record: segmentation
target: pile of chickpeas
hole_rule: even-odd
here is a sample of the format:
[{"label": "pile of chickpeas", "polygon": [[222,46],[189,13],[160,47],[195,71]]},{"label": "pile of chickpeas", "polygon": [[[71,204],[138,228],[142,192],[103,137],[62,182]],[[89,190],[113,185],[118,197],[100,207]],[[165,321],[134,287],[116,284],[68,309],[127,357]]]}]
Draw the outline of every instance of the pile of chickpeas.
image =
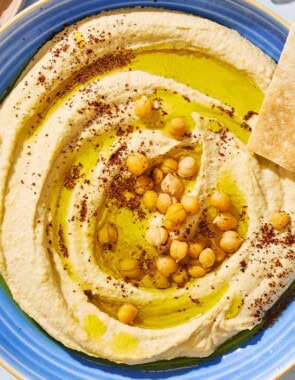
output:
[{"label": "pile of chickpeas", "polygon": [[[150,160],[142,153],[136,152],[129,155],[126,160],[127,170],[136,177],[135,192],[142,197],[142,202],[146,209],[152,212],[159,212],[164,215],[162,226],[149,229],[146,234],[146,241],[158,249],[160,253],[155,262],[155,273],[153,273],[153,284],[160,289],[165,289],[171,286],[171,282],[183,287],[192,278],[201,278],[225,259],[227,255],[236,252],[242,244],[243,240],[236,230],[239,222],[229,211],[231,204],[231,200],[227,193],[215,190],[210,197],[210,206],[216,209],[217,215],[213,221],[213,224],[221,234],[218,244],[214,239],[197,238],[189,242],[178,239],[173,239],[169,242],[170,233],[179,230],[189,216],[198,214],[201,208],[199,201],[194,195],[183,195],[185,187],[184,181],[196,177],[198,170],[198,166],[194,156],[184,156],[178,160],[171,157],[164,157],[162,163],[151,169]],[[119,271],[123,277],[136,280],[140,279],[142,274],[137,260],[132,258],[122,259],[119,265]],[[135,102],[135,115],[144,120],[153,118],[154,107],[153,103],[148,97],[144,96]],[[129,303],[124,303],[118,310],[117,317],[123,323],[132,324],[138,314],[137,307]],[[177,138],[181,137],[189,131],[184,118],[176,118],[169,121],[167,128],[168,133]],[[102,244],[117,242],[117,231],[115,226],[108,223],[99,231],[99,240]],[[289,219],[283,211],[274,214],[271,221],[275,228],[280,229],[288,223]],[[160,252],[165,250],[166,254],[161,254]]]},{"label": "pile of chickpeas", "polygon": [[[160,289],[165,289],[171,286],[171,281],[183,287],[191,277],[198,278],[203,276],[210,271],[216,262],[224,261],[227,252],[235,252],[243,241],[233,229],[238,225],[236,218],[226,212],[230,206],[230,199],[227,194],[216,191],[212,196],[211,204],[221,211],[214,223],[225,231],[220,242],[220,247],[214,243],[209,248],[206,239],[196,239],[190,242],[175,239],[169,244],[169,234],[174,231],[178,231],[189,216],[198,214],[200,210],[200,203],[196,196],[188,194],[183,196],[185,187],[184,182],[197,176],[198,166],[196,159],[192,156],[185,156],[178,159],[171,157],[164,157],[162,163],[151,169],[151,162],[145,154],[138,152],[134,152],[127,157],[126,164],[127,170],[136,177],[135,190],[136,194],[141,196],[143,205],[151,212],[157,211],[164,215],[163,226],[149,229],[146,234],[147,242],[159,249],[164,247],[167,255],[159,254],[155,263],[155,273],[153,273],[153,284]],[[135,280],[139,280],[142,274],[137,260],[133,258],[127,258],[120,261],[119,270],[123,277]],[[135,115],[141,119],[146,120],[152,119],[154,112],[154,103],[148,98],[144,96],[135,102]],[[179,117],[170,120],[167,126],[168,133],[176,138],[180,138],[188,132],[188,127],[184,119]],[[125,302],[120,308],[117,315],[119,320],[124,323],[132,324],[138,313],[136,306]],[[117,239],[117,231],[114,225],[106,223],[99,232],[98,238],[101,244],[115,243]]]},{"label": "pile of chickpeas", "polygon": [[[159,255],[155,261],[155,272],[152,276],[154,285],[160,289],[165,289],[171,286],[172,282],[182,287],[192,278],[201,278],[225,259],[228,253],[234,253],[240,246],[243,240],[235,230],[238,225],[238,220],[228,211],[231,205],[230,197],[226,193],[215,190],[210,199],[210,206],[215,207],[218,213],[213,223],[222,234],[219,243],[215,243],[213,239],[209,240],[201,237],[188,242],[180,239],[173,239],[169,241],[170,233],[179,230],[189,216],[198,214],[201,208],[198,198],[192,194],[183,195],[185,187],[185,180],[194,178],[199,170],[195,157],[189,156],[182,157],[178,160],[171,157],[165,157],[162,162],[152,169],[148,158],[143,153],[135,152],[128,156],[126,162],[127,170],[136,177],[135,192],[142,197],[142,203],[148,211],[163,213],[163,221],[161,226],[148,229],[146,236],[146,241],[159,250]],[[119,270],[123,276],[132,279],[139,279],[141,275],[139,265],[136,259],[126,259],[121,260]],[[132,304],[124,304],[118,313],[119,320],[125,323],[131,323],[137,314]],[[167,254],[160,254],[161,250]]]},{"label": "pile of chickpeas", "polygon": [[[188,216],[198,214],[200,210],[200,203],[194,195],[182,195],[184,191],[184,180],[193,178],[198,172],[197,162],[194,157],[188,156],[182,158],[178,161],[173,158],[164,158],[162,164],[151,171],[151,176],[142,174],[149,169],[150,165],[148,158],[141,153],[134,153],[127,158],[126,164],[129,171],[133,174],[138,176],[137,181],[136,192],[142,195],[142,202],[149,211],[157,211],[164,214],[163,223],[161,227],[150,228],[147,232],[146,239],[150,244],[160,249],[167,246],[170,232],[179,230],[186,220]],[[191,242],[174,239],[169,246],[169,255],[159,256],[156,262],[157,271],[168,279],[171,275],[173,281],[180,285],[188,281],[189,277],[202,277],[212,268],[217,261],[223,261],[227,253],[233,253],[239,248],[243,240],[235,230],[238,225],[238,220],[228,211],[231,205],[230,197],[226,193],[215,190],[211,197],[211,205],[219,211],[213,223],[222,233],[218,248],[215,244],[215,250],[210,247],[204,238]],[[182,263],[188,264],[188,270],[182,267]],[[170,282],[166,281],[164,285],[170,286]]]}]

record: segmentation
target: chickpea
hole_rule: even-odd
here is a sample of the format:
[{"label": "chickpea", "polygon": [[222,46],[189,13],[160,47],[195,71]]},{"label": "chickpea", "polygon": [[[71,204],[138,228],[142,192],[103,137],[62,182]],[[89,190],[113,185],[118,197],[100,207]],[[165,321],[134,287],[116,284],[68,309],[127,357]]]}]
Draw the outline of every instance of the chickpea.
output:
[{"label": "chickpea", "polygon": [[172,204],[172,200],[169,194],[161,193],[158,195],[157,202],[157,208],[161,213],[165,214],[167,211],[168,207]]},{"label": "chickpea", "polygon": [[124,323],[125,324],[132,324],[138,313],[138,309],[133,305],[129,303],[126,303],[122,305],[118,311],[117,316],[120,322]]},{"label": "chickpea", "polygon": [[231,214],[227,212],[222,212],[224,213],[219,213],[213,221],[213,223],[219,230],[224,231],[229,230],[233,230],[237,228],[238,222],[236,218]]},{"label": "chickpea", "polygon": [[141,175],[148,169],[150,164],[149,160],[145,155],[138,152],[131,155],[129,155],[126,161],[126,164],[129,172],[137,176]]},{"label": "chickpea", "polygon": [[210,246],[213,250],[215,254],[216,262],[219,263],[223,261],[226,257],[226,252],[217,245],[213,239],[212,238]]},{"label": "chickpea", "polygon": [[189,247],[188,254],[190,258],[194,259],[198,258],[200,254],[203,250],[204,249],[206,244],[205,241],[201,240],[196,240],[198,241],[192,242],[189,245]]},{"label": "chickpea", "polygon": [[117,239],[118,239],[118,235],[116,227],[112,224],[108,222],[99,230],[98,235],[98,239],[101,244],[112,244],[116,243]]},{"label": "chickpea", "polygon": [[168,256],[162,256],[157,259],[156,264],[157,269],[163,276],[168,277],[173,273],[177,271],[178,267],[177,263],[176,262],[172,257]]},{"label": "chickpea", "polygon": [[231,202],[230,198],[226,193],[216,190],[215,190],[212,195],[211,198],[211,205],[217,209],[222,212],[226,212],[230,208]]},{"label": "chickpea", "polygon": [[146,236],[146,238],[147,242],[156,247],[159,247],[167,242],[168,238],[168,233],[166,229],[162,227],[157,227],[155,228],[151,228],[147,231]]},{"label": "chickpea", "polygon": [[179,162],[178,166],[178,170],[177,172],[180,177],[185,178],[190,178],[192,177],[197,173],[198,167],[196,160],[192,157],[190,156],[189,156],[182,158]]},{"label": "chickpea", "polygon": [[177,118],[173,118],[169,123],[167,129],[168,133],[172,135],[172,136],[179,137],[183,136],[184,134],[188,132],[188,127],[184,119],[179,117]]},{"label": "chickpea", "polygon": [[173,174],[177,172],[178,166],[178,162],[172,158],[165,158],[161,166],[161,169],[164,174],[172,173]]},{"label": "chickpea", "polygon": [[184,268],[179,268],[176,272],[172,274],[172,278],[174,282],[180,286],[184,286],[186,282],[187,282],[189,278],[187,270]]},{"label": "chickpea", "polygon": [[200,253],[199,260],[201,265],[205,268],[209,268],[213,266],[216,260],[214,251],[210,248],[206,248]]},{"label": "chickpea", "polygon": [[163,171],[158,168],[154,168],[152,173],[152,177],[154,181],[155,185],[159,185],[162,181],[164,177]]},{"label": "chickpea", "polygon": [[226,252],[220,248],[218,249],[214,249],[215,256],[216,258],[216,262],[219,263],[225,260],[226,256]]},{"label": "chickpea", "polygon": [[119,270],[122,276],[126,278],[135,279],[139,278],[141,273],[140,274],[140,269],[138,263],[136,259],[128,258],[124,259],[122,259],[119,263]]},{"label": "chickpea", "polygon": [[151,275],[149,274],[147,274],[143,276],[140,281],[140,286],[146,288],[153,288],[154,286],[153,280]]},{"label": "chickpea", "polygon": [[147,209],[151,211],[155,211],[157,207],[157,199],[158,197],[156,192],[152,190],[147,190],[143,195],[142,201],[144,205]]},{"label": "chickpea", "polygon": [[170,283],[169,279],[162,274],[160,272],[156,271],[153,277],[153,281],[152,281],[155,286],[160,289],[165,289],[169,288],[171,284]]},{"label": "chickpea", "polygon": [[280,231],[284,229],[290,222],[290,218],[289,214],[284,211],[275,211],[270,218],[270,222],[276,230]]},{"label": "chickpea", "polygon": [[195,278],[199,278],[204,276],[207,272],[202,266],[198,265],[192,265],[194,266],[189,266],[189,267],[188,271],[190,276]]},{"label": "chickpea", "polygon": [[139,176],[136,180],[135,187],[135,191],[138,195],[142,195],[148,190],[152,190],[154,186],[154,182],[153,181],[149,176],[143,175],[141,176]]},{"label": "chickpea", "polygon": [[154,105],[152,101],[153,100],[151,100],[145,96],[142,96],[140,99],[136,100],[135,105],[135,115],[140,118],[145,119],[150,119],[153,115],[153,109]]},{"label": "chickpea", "polygon": [[170,231],[177,231],[181,228],[181,224],[180,223],[176,223],[169,220],[164,220],[163,224],[166,229]]},{"label": "chickpea", "polygon": [[178,198],[182,194],[184,190],[184,186],[181,180],[176,176],[170,173],[166,175],[161,184],[161,188],[162,192],[167,193]]},{"label": "chickpea", "polygon": [[243,240],[236,231],[228,230],[230,231],[225,231],[222,235],[219,243],[221,248],[225,251],[229,253],[232,253],[238,250],[238,249],[241,245],[243,241]]},{"label": "chickpea", "polygon": [[188,252],[188,244],[185,242],[184,242],[177,240],[173,240],[170,246],[170,256],[177,262],[185,258]]},{"label": "chickpea", "polygon": [[197,214],[200,210],[200,204],[197,198],[197,197],[191,195],[187,195],[182,198],[181,202],[184,208],[187,213],[192,215]]},{"label": "chickpea", "polygon": [[165,220],[170,221],[176,224],[179,224],[184,222],[187,216],[186,212],[182,204],[180,203],[176,203],[171,205],[170,205],[167,210],[165,217]]}]

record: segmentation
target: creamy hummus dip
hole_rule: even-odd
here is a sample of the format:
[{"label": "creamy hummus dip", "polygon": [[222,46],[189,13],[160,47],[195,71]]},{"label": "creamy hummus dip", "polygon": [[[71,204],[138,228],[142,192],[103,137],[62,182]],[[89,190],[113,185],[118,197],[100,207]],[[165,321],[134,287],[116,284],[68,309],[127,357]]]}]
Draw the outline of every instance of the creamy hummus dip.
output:
[{"label": "creamy hummus dip", "polygon": [[274,61],[234,31],[205,19],[185,14],[153,9],[134,9],[107,13],[86,19],[65,29],[40,49],[1,106],[0,115],[1,147],[0,174],[1,243],[0,270],[15,300],[50,335],[70,348],[113,361],[134,364],[178,357],[205,357],[234,335],[257,325],[294,279],[295,176],[247,151],[246,144],[275,68]]}]

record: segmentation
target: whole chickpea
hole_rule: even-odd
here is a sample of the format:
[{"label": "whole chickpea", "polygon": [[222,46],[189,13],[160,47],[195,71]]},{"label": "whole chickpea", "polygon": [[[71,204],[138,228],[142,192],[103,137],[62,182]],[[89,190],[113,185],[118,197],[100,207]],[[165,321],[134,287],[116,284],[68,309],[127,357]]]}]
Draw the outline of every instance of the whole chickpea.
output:
[{"label": "whole chickpea", "polygon": [[184,135],[184,134],[188,132],[188,127],[184,119],[179,117],[177,118],[172,118],[167,127],[167,129],[168,133],[175,137],[180,137]]},{"label": "whole chickpea", "polygon": [[181,202],[184,208],[187,213],[192,215],[197,214],[200,210],[200,204],[197,198],[197,197],[191,195],[187,195],[182,198]]},{"label": "whole chickpea", "polygon": [[153,285],[160,289],[166,289],[170,287],[171,285],[169,279],[158,271],[156,271],[152,279],[152,281]]},{"label": "whole chickpea", "polygon": [[129,172],[137,176],[139,176],[143,174],[149,167],[150,163],[149,159],[143,154],[138,152],[135,153],[131,155],[129,155],[126,161],[126,164]]},{"label": "whole chickpea", "polygon": [[157,227],[155,228],[151,228],[147,231],[146,235],[146,239],[148,243],[156,247],[159,247],[167,242],[168,238],[168,233],[166,229],[162,227]]},{"label": "whole chickpea", "polygon": [[216,190],[215,190],[212,195],[211,198],[211,206],[215,207],[217,209],[222,212],[226,212],[230,208],[231,202],[230,198],[226,193]]},{"label": "whole chickpea", "polygon": [[151,190],[152,190],[154,186],[154,182],[153,181],[150,177],[145,175],[141,175],[136,179],[135,188],[135,192],[139,195],[143,195],[146,191]]},{"label": "whole chickpea", "polygon": [[132,324],[138,313],[138,309],[133,305],[129,303],[126,303],[122,305],[118,311],[117,316],[120,322],[127,324]]},{"label": "whole chickpea", "polygon": [[172,274],[172,279],[176,284],[180,286],[184,286],[188,280],[189,278],[187,270],[184,268],[179,268],[176,272]]},{"label": "whole chickpea", "polygon": [[189,266],[188,271],[190,276],[195,278],[199,278],[204,276],[207,272],[201,265],[192,265],[194,266]]},{"label": "whole chickpea", "polygon": [[164,177],[163,171],[158,168],[154,168],[152,172],[152,177],[154,181],[155,185],[159,185],[162,181]]},{"label": "whole chickpea", "polygon": [[183,158],[179,161],[177,174],[181,177],[184,178],[190,178],[194,176],[197,172],[198,170],[198,166],[196,161],[194,157],[188,156]]},{"label": "whole chickpea", "polygon": [[229,253],[233,253],[236,252],[241,245],[243,241],[243,240],[236,231],[228,230],[230,231],[225,231],[222,235],[219,243],[221,248],[225,251]]},{"label": "whole chickpea", "polygon": [[168,256],[162,256],[157,259],[156,264],[157,269],[163,276],[168,277],[173,273],[177,271],[178,267],[177,263],[176,262],[172,257]]},{"label": "whole chickpea", "polygon": [[143,194],[142,201],[144,205],[147,209],[151,211],[155,211],[157,207],[157,202],[158,196],[156,192],[152,190],[148,190]]},{"label": "whole chickpea", "polygon": [[175,159],[171,158],[168,157],[163,160],[161,167],[162,172],[165,174],[171,173],[173,174],[177,172],[178,167],[178,163]]},{"label": "whole chickpea", "polygon": [[164,193],[160,193],[158,196],[157,201],[157,208],[161,213],[165,214],[167,211],[168,207],[172,204],[172,200],[169,194]]},{"label": "whole chickpea", "polygon": [[166,175],[161,184],[161,189],[163,193],[167,193],[172,196],[174,196],[178,198],[182,194],[184,190],[184,186],[181,180],[176,176],[170,173]]},{"label": "whole chickpea", "polygon": [[150,119],[153,115],[153,111],[154,105],[151,99],[147,98],[146,96],[142,96],[140,99],[136,100],[135,105],[135,115],[140,118],[145,119]]},{"label": "whole chickpea", "polygon": [[185,242],[177,240],[173,240],[170,246],[170,256],[177,262],[185,258],[188,252],[188,244]]},{"label": "whole chickpea", "polygon": [[224,231],[229,230],[233,230],[237,228],[238,224],[238,222],[236,218],[231,214],[227,212],[221,212],[223,213],[219,213],[213,221],[213,223],[219,230]]},{"label": "whole chickpea", "polygon": [[138,262],[136,259],[128,258],[124,258],[126,259],[122,259],[119,263],[119,270],[122,276],[126,278],[135,279],[139,278],[141,274]]},{"label": "whole chickpea", "polygon": [[290,218],[289,214],[284,211],[276,211],[276,212],[272,214],[270,218],[270,222],[276,230],[280,231],[284,229],[290,222]]},{"label": "whole chickpea", "polygon": [[167,210],[165,217],[165,219],[177,224],[182,223],[184,222],[187,216],[186,212],[182,204],[180,203],[177,203],[170,205]]},{"label": "whole chickpea", "polygon": [[200,264],[206,269],[211,267],[214,265],[215,261],[216,260],[214,251],[210,248],[206,248],[200,253],[199,258]]},{"label": "whole chickpea", "polygon": [[163,224],[165,228],[169,231],[178,231],[181,227],[181,223],[176,223],[166,219],[167,220],[164,220]]}]

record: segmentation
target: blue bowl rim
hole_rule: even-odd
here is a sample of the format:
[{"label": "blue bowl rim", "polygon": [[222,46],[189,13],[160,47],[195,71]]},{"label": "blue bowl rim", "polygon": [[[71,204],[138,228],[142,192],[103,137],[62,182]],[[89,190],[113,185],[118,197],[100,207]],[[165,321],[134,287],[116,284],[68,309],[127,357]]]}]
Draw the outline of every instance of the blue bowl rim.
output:
[{"label": "blue bowl rim", "polygon": [[[16,23],[21,22],[24,17],[29,15],[33,11],[41,6],[51,2],[51,0],[37,0],[36,2],[22,10],[0,28],[0,35],[5,32]],[[243,0],[244,2],[269,16],[275,20],[284,27],[289,30],[291,26],[289,22],[284,19],[266,6],[260,3],[256,0]],[[8,371],[12,375],[17,379],[22,380],[26,380],[20,373],[4,360],[0,356],[0,365]],[[295,362],[282,369],[281,372],[276,375],[276,379],[279,379],[290,371],[290,370],[295,369]],[[25,0],[23,0],[24,4]]]}]

